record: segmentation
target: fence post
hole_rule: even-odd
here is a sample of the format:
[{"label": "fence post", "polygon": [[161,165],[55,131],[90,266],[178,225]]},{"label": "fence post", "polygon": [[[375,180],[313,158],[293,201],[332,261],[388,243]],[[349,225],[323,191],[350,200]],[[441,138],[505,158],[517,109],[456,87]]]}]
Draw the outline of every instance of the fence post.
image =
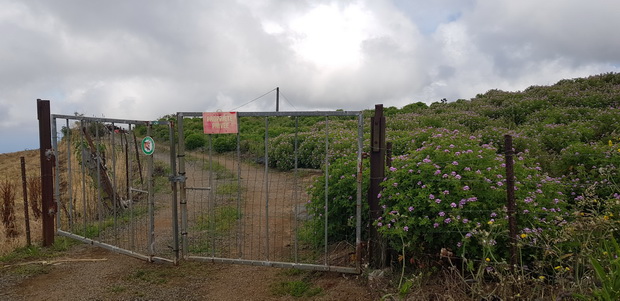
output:
[{"label": "fence post", "polygon": [[507,207],[509,223],[510,259],[511,271],[513,271],[517,264],[517,252],[516,248],[517,242],[517,231],[516,218],[515,214],[516,210],[515,194],[514,171],[512,139],[511,135],[505,135],[505,154],[506,176],[507,203]]},{"label": "fence post", "polygon": [[22,185],[23,194],[24,210],[25,227],[26,229],[27,246],[31,246],[31,238],[30,227],[28,198],[27,187],[26,166],[25,159],[22,155],[20,158],[21,165]]},{"label": "fence post", "polygon": [[[386,149],[385,136],[385,118],[383,115],[383,105],[379,104],[375,106],[375,115],[371,119],[371,143],[370,166],[370,184],[368,198],[370,213],[370,220],[371,224],[381,216],[382,211],[379,205],[379,194],[381,190],[380,184],[385,176],[385,153]],[[370,252],[369,257],[370,265],[375,268],[381,268],[385,266],[386,256],[386,249],[382,238],[378,232],[377,228],[371,225],[369,233],[369,238]]]},{"label": "fence post", "polygon": [[37,112],[39,123],[39,132],[41,172],[42,205],[43,235],[43,246],[48,247],[54,244],[54,235],[55,231],[54,224],[54,218],[55,212],[53,196],[53,171],[54,153],[51,144],[51,129],[50,100],[45,100],[37,99]]}]

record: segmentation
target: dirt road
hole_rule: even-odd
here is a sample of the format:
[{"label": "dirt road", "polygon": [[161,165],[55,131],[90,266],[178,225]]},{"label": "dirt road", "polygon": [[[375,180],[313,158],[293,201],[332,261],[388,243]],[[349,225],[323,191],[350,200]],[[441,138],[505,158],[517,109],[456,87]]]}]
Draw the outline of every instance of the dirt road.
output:
[{"label": "dirt road", "polygon": [[[150,263],[95,247],[86,245],[78,245],[72,247],[61,255],[43,262],[39,259],[35,262],[12,262],[4,266],[0,266],[0,300],[290,300],[297,299],[292,295],[300,295],[303,299],[318,300],[372,300],[380,297],[369,290],[361,276],[335,273],[301,271],[257,266],[215,264],[183,261],[179,266]],[[262,172],[253,172],[246,175],[249,185],[261,185]],[[262,204],[248,204],[245,210],[262,210]],[[220,163],[228,169],[234,169],[230,162],[222,159]],[[263,190],[253,187],[247,190],[255,194],[262,194]],[[273,248],[271,252],[280,251],[286,245],[280,244]],[[249,229],[255,228],[255,221],[248,220]],[[289,186],[282,180],[278,189]],[[248,212],[245,219],[251,218],[252,214]],[[282,229],[290,229],[290,225],[286,224]],[[198,174],[198,170],[194,169],[188,171]],[[250,254],[260,252],[255,249]]]}]

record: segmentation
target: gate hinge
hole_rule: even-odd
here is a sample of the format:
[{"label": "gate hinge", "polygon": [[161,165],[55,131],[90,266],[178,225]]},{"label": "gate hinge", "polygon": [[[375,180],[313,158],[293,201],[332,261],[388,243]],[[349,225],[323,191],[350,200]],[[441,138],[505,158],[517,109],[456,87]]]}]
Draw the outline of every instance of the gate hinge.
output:
[{"label": "gate hinge", "polygon": [[168,178],[170,182],[185,182],[187,177],[183,175],[178,175],[180,176],[169,176]]}]

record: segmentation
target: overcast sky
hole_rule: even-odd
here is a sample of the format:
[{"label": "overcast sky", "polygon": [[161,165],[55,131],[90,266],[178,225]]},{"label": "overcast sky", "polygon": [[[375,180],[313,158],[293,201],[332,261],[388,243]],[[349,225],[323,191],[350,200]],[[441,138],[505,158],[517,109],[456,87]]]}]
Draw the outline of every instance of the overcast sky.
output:
[{"label": "overcast sky", "polygon": [[378,103],[399,107],[417,101],[432,103],[446,97],[449,101],[471,98],[494,88],[511,91],[522,90],[532,85],[548,85],[563,79],[620,71],[620,2],[616,0],[370,0],[348,1],[260,0],[200,1],[144,0],[140,1],[114,0],[98,1],[0,0],[0,153],[38,148],[36,98],[51,100],[51,113],[64,114],[82,113],[88,116],[149,120],[180,111],[275,111],[275,91],[245,106],[238,107],[278,86],[285,99],[281,102],[281,111],[342,109],[353,110],[372,108]]}]

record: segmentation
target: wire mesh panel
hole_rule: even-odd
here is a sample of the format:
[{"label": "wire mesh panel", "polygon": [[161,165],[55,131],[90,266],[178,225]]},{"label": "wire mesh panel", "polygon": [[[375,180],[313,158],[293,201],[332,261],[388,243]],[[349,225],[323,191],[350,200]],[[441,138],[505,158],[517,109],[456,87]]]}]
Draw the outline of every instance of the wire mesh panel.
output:
[{"label": "wire mesh panel", "polygon": [[146,155],[149,145],[143,145],[142,138],[148,135],[155,127],[164,127],[173,132],[168,122],[150,122],[73,116],[53,115],[53,144],[55,156],[55,199],[57,206],[57,229],[59,234],[74,238],[120,252],[148,260],[175,261],[174,233],[172,229],[175,219],[170,208],[175,205],[170,200],[170,185],[167,184],[170,173],[170,156],[163,146],[151,155]]},{"label": "wire mesh panel", "polygon": [[[182,250],[187,259],[222,262],[355,272],[359,271],[360,228],[361,218],[361,172],[362,118],[360,112],[293,112],[255,113],[239,112],[236,118],[239,130],[237,134],[204,134],[195,130],[203,128],[202,112],[177,113],[179,172],[183,180],[180,184]],[[357,181],[357,189],[349,200],[352,210],[344,220],[339,216],[331,221],[329,207],[331,200],[329,196],[330,183],[329,166],[337,158],[344,155],[357,156],[360,164],[353,166],[352,181]],[[333,223],[346,223],[351,235],[335,234],[330,230]]]}]

